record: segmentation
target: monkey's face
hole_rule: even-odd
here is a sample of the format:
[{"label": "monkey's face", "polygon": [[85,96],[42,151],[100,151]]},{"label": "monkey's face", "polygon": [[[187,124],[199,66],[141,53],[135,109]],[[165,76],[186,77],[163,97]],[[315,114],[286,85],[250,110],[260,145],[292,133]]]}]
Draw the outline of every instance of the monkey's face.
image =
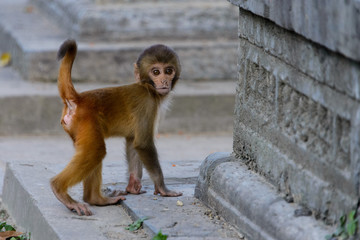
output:
[{"label": "monkey's face", "polygon": [[151,66],[148,74],[153,83],[153,85],[156,90],[159,94],[164,95],[168,94],[171,90],[172,86],[172,82],[175,76],[176,72],[175,68],[174,66],[170,64],[156,63]]}]

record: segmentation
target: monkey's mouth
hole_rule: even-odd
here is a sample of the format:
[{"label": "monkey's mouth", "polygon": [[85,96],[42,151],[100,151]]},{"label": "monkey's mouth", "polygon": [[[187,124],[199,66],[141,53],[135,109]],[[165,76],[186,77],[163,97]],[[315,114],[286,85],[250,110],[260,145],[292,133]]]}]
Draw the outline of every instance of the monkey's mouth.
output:
[{"label": "monkey's mouth", "polygon": [[169,92],[171,90],[167,87],[163,87],[159,88],[156,88],[156,91],[161,94],[165,94]]}]

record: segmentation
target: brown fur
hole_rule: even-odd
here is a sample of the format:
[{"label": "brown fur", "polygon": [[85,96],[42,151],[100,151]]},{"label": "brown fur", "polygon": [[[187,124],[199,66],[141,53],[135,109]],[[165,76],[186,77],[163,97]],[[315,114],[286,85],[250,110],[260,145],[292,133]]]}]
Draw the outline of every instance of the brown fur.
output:
[{"label": "brown fur", "polygon": [[140,56],[135,65],[135,75],[137,83],[125,86],[92,90],[81,93],[76,92],[71,80],[71,71],[77,49],[75,41],[69,39],[63,43],[58,52],[58,56],[62,61],[60,67],[58,81],[59,92],[64,104],[61,122],[64,129],[73,139],[76,152],[71,161],[65,169],[51,180],[51,186],[55,195],[65,206],[81,215],[92,215],[87,205],[76,202],[67,193],[68,188],[82,181],[84,185],[83,201],[96,205],[105,205],[114,204],[126,198],[121,196],[105,197],[100,192],[102,181],[101,171],[102,167],[102,160],[106,154],[105,138],[112,136],[122,136],[126,138],[126,152],[129,169],[129,183],[126,189],[127,192],[137,194],[144,193],[141,189],[142,165],[147,169],[154,183],[155,189],[154,194],[160,194],[164,196],[178,196],[182,194],[169,190],[165,185],[162,171],[158,159],[157,152],[154,142],[154,135],[155,123],[160,105],[175,85],[179,77],[180,71],[180,66],[178,58],[174,51],[167,47],[162,45],[153,46],[145,50]]}]

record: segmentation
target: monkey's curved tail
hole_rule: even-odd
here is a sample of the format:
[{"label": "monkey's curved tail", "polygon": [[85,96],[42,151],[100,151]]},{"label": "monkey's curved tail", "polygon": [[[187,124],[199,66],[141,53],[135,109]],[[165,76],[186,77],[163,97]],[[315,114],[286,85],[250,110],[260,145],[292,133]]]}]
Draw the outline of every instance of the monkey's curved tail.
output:
[{"label": "monkey's curved tail", "polygon": [[57,54],[58,60],[62,60],[59,71],[58,78],[58,88],[60,96],[64,102],[69,101],[77,102],[79,95],[76,91],[73,85],[71,78],[71,72],[73,63],[76,56],[77,50],[77,45],[75,40],[69,39],[64,42],[60,47]]}]

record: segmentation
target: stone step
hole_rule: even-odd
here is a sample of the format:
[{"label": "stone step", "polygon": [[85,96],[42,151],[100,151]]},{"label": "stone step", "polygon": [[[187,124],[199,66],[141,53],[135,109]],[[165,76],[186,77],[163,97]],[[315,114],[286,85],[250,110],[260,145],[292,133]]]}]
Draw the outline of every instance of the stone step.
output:
[{"label": "stone step", "polygon": [[[66,136],[14,137],[0,137],[0,164],[3,160],[9,162],[5,175],[2,196],[3,205],[16,223],[19,231],[31,232],[31,237],[36,240],[103,239],[113,240],[118,239],[150,239],[161,230],[163,234],[169,235],[169,239],[243,239],[238,232],[198,200],[193,197],[194,191],[194,183],[197,177],[201,161],[210,153],[214,151],[232,151],[232,136],[228,135],[161,135],[157,140],[157,146],[161,164],[165,178],[165,182],[169,188],[182,192],[183,196],[172,198],[166,198],[153,195],[153,185],[145,169],[142,187],[148,192],[140,195],[127,195],[125,200],[119,205],[102,207],[90,206],[93,216],[78,216],[70,211],[55,198],[49,185],[49,180],[62,170],[71,158],[74,152],[71,140]],[[103,189],[110,187],[123,190],[127,181],[127,169],[124,157],[124,140],[117,137],[106,140],[107,154],[103,162]],[[131,222],[144,217],[148,217],[143,226],[144,229],[134,233],[125,229]],[[81,201],[82,197],[82,183],[71,188],[70,193],[74,199]],[[5,170],[0,168],[0,179]],[[178,200],[182,202],[183,206],[176,205]]]},{"label": "stone step", "polygon": [[212,38],[233,39],[237,28],[237,24],[238,10],[225,1],[209,0],[185,0],[179,1],[159,0],[144,0],[130,1],[126,0],[114,1],[104,1],[84,0],[80,1],[62,0],[32,0],[32,2],[57,21],[72,37],[87,41],[116,41],[146,39],[205,39]]},{"label": "stone step", "polygon": [[[237,58],[236,53],[238,42],[234,40],[222,40],[210,38],[203,40],[143,40],[139,41],[129,41],[109,42],[103,41],[91,42],[79,41],[79,52],[74,65],[73,74],[74,79],[82,82],[127,83],[133,79],[133,64],[142,50],[152,44],[162,43],[173,47],[178,54],[182,65],[182,78],[189,80],[222,80],[235,79],[237,72],[235,63]],[[0,52],[10,52],[12,56],[12,66],[20,72],[24,79],[29,80],[56,81],[58,66],[56,59],[56,53],[61,43],[70,36],[65,29],[59,26],[54,19],[43,13],[28,0],[1,0],[0,5]]]},{"label": "stone step", "polygon": [[194,196],[216,211],[230,223],[239,228],[248,239],[259,240],[288,240],[292,239],[303,240],[321,240],[335,230],[335,227],[326,225],[321,221],[317,221],[314,216],[308,216],[304,215],[298,216],[295,212],[305,208],[297,203],[289,201],[285,201],[284,194],[280,194],[277,188],[266,181],[264,177],[250,169],[245,163],[245,159],[237,159],[229,153],[215,153],[208,156],[202,163],[200,167],[200,173],[196,184]]},{"label": "stone step", "polygon": [[[56,83],[52,83],[30,82],[23,80],[19,74],[11,68],[0,68],[0,104],[2,107],[0,118],[0,135],[60,134],[64,132],[60,125],[60,120],[62,105],[61,101],[59,97]],[[175,91],[172,104],[164,119],[160,124],[159,133],[181,132],[231,132],[233,124],[233,112],[235,89],[235,83],[231,81],[215,82],[192,82],[180,80],[177,85]],[[110,84],[99,84],[79,83],[74,86],[79,92],[87,90],[111,86],[115,86]]]}]

